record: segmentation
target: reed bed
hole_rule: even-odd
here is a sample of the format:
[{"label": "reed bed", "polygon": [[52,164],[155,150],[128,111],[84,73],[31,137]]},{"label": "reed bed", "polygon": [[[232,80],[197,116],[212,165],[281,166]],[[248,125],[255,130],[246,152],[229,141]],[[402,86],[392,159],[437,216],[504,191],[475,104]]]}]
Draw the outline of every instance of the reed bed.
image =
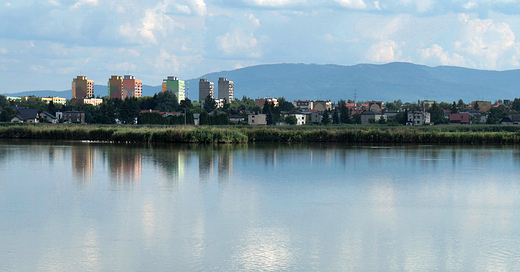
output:
[{"label": "reed bed", "polygon": [[500,131],[498,126],[485,129],[475,127],[471,130],[449,131],[453,128],[440,129],[398,128],[350,127],[346,128],[322,127],[311,127],[295,129],[286,129],[274,127],[229,127],[161,126],[107,126],[63,125],[23,125],[21,126],[0,126],[0,138],[67,140],[83,140],[113,142],[130,142],[141,143],[146,142],[169,143],[233,143],[256,142],[329,142],[362,143],[415,144],[520,144],[520,130],[511,128]]}]

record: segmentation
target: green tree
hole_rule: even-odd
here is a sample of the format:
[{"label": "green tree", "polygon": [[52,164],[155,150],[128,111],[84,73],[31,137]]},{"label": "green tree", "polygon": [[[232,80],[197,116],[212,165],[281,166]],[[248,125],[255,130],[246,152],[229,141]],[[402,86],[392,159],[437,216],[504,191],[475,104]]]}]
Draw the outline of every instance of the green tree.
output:
[{"label": "green tree", "polygon": [[444,111],[441,109],[440,108],[436,102],[434,102],[432,106],[428,109],[428,111],[430,114],[430,120],[435,124],[444,124],[448,123],[448,121],[444,116]]},{"label": "green tree", "polygon": [[399,108],[395,103],[391,102],[387,102],[385,105],[386,110],[392,111],[396,111],[400,109]]},{"label": "green tree", "polygon": [[512,104],[511,108],[517,111],[520,111],[520,100],[519,98],[515,98]]},{"label": "green tree", "polygon": [[289,125],[295,125],[297,124],[297,120],[296,116],[292,115],[289,115],[285,117],[285,122]]},{"label": "green tree", "polygon": [[323,113],[322,118],[322,124],[326,125],[330,124],[330,118],[329,111],[327,110]]},{"label": "green tree", "polygon": [[8,106],[3,106],[2,110],[0,114],[0,122],[10,122],[11,120],[15,115],[15,111],[12,107]]},{"label": "green tree", "polygon": [[454,100],[451,106],[451,110],[450,108],[451,113],[458,113],[459,111],[457,107],[457,105],[455,101]]},{"label": "green tree", "polygon": [[217,108],[217,106],[216,102],[211,95],[212,94],[208,94],[204,99],[203,110],[209,113],[213,111]]},{"label": "green tree", "polygon": [[293,103],[286,101],[287,100],[283,97],[281,97],[277,99],[278,101],[278,107],[280,110],[281,111],[291,111],[295,108],[294,107]]},{"label": "green tree", "polygon": [[335,124],[339,124],[340,122],[338,111],[336,108],[333,112],[332,117],[332,123]]},{"label": "green tree", "polygon": [[347,124],[352,122],[351,121],[349,110],[346,106],[346,104],[344,100],[339,100],[338,103],[338,108],[337,108],[339,112],[338,114],[339,116],[339,123]]},{"label": "green tree", "polygon": [[361,124],[361,115],[362,114],[356,113],[352,115],[354,125],[355,124]]},{"label": "green tree", "polygon": [[466,104],[462,101],[464,100],[460,99],[459,100],[457,104],[457,107],[461,110],[467,109],[466,108]]}]

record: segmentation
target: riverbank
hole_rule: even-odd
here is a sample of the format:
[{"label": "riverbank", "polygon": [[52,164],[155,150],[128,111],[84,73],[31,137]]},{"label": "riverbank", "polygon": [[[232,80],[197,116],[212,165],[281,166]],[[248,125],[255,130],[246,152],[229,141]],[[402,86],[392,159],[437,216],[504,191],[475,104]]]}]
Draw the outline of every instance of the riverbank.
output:
[{"label": "riverbank", "polygon": [[520,128],[507,126],[460,126],[456,128],[452,126],[438,127],[384,127],[337,126],[282,127],[252,127],[248,126],[226,127],[164,126],[122,126],[70,125],[48,125],[44,124],[30,125],[13,125],[0,127],[0,138],[7,139],[41,139],[64,140],[82,140],[116,142],[130,142],[141,143],[145,142],[172,143],[234,143],[257,142],[348,142],[353,143],[424,144],[520,144]]}]

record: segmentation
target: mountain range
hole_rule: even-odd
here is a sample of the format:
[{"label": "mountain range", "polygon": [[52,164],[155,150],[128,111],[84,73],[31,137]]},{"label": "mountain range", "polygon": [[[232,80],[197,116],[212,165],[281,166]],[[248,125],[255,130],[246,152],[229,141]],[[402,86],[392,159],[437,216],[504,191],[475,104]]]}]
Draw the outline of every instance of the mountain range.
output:
[{"label": "mountain range", "polygon": [[[212,73],[201,76],[215,83],[215,92],[217,92],[218,78],[225,77],[234,82],[236,99],[245,96],[252,98],[267,97],[285,97],[289,102],[296,99],[309,100],[327,100],[336,101],[340,99],[356,99],[362,101],[374,100],[379,101],[392,101],[400,99],[404,102],[414,102],[418,100],[432,100],[450,102],[462,99],[466,102],[477,100],[485,100],[494,101],[500,99],[513,99],[520,95],[519,89],[520,83],[520,70],[499,71],[479,70],[459,67],[445,66],[432,67],[408,63],[395,62],[381,65],[371,64],[360,64],[351,66],[308,64],[271,64],[254,66],[228,71]],[[40,96],[58,96],[70,98],[71,90],[61,92],[51,91],[37,91],[9,94],[13,96],[35,95]],[[199,78],[186,80],[190,87],[190,98],[198,101],[198,84]],[[156,93],[161,91],[161,86],[143,85],[143,96],[152,96]],[[94,93],[103,96],[106,92],[106,86],[95,84]]]}]

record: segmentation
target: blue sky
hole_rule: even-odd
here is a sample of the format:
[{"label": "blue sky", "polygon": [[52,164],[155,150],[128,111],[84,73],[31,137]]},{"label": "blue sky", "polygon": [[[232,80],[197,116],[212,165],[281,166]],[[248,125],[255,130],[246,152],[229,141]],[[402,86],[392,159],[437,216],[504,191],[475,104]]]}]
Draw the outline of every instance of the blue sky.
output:
[{"label": "blue sky", "polygon": [[261,64],[282,63],[307,63],[353,65],[361,63],[383,63],[403,61],[431,66],[448,65],[491,70],[507,70],[520,68],[520,43],[516,42],[516,33],[520,33],[519,0],[457,0],[447,1],[425,0],[225,0],[43,0],[0,0],[0,78],[4,87],[0,94],[33,90],[68,90],[72,79],[81,74],[104,86],[111,74],[132,74],[143,80],[143,84],[157,86],[168,74],[187,80],[209,73]]}]

